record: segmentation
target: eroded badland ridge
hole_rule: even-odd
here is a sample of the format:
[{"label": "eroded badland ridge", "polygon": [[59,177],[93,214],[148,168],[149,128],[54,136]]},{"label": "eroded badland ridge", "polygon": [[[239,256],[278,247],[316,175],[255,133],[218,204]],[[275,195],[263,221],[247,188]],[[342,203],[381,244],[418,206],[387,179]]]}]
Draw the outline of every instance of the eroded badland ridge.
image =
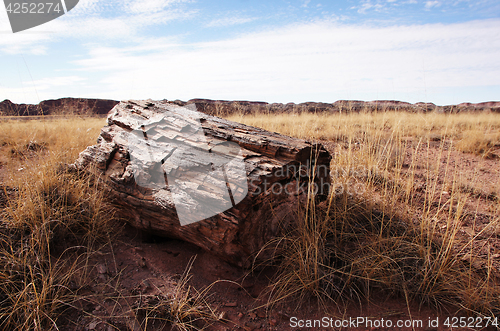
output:
[{"label": "eroded badland ridge", "polygon": [[[183,106],[191,104],[195,104],[198,111],[217,116],[228,115],[234,113],[248,114],[257,113],[320,113],[325,112],[336,113],[386,111],[429,112],[433,111],[447,113],[476,112],[495,112],[500,113],[500,101],[494,101],[478,103],[462,103],[455,105],[438,106],[432,103],[425,103],[421,102],[413,104],[406,102],[390,100],[365,101],[349,100],[340,100],[333,103],[314,102],[294,103],[272,103],[253,101],[232,101],[201,99],[192,99],[188,101],[175,100],[170,102]],[[0,116],[32,116],[55,115],[105,115],[119,102],[115,100],[103,99],[69,98],[62,98],[53,100],[46,100],[36,104],[17,104],[7,100],[0,102]]]}]

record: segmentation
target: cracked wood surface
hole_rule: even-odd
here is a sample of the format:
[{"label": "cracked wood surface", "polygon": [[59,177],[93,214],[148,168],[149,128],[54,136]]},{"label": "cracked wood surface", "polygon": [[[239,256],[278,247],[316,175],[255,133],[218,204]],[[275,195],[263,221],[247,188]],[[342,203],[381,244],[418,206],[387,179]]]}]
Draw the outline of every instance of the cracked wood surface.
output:
[{"label": "cracked wood surface", "polygon": [[[268,243],[292,227],[297,218],[298,204],[307,199],[307,185],[314,180],[319,190],[319,196],[327,195],[330,181],[329,167],[331,156],[321,145],[208,115],[164,101],[130,101],[118,103],[109,113],[107,126],[102,129],[96,145],[89,147],[81,153],[74,166],[95,172],[101,176],[103,186],[119,213],[133,226],[153,234],[185,240],[217,255],[228,262],[243,267],[249,267],[252,263],[269,259],[274,252]],[[205,215],[213,215],[200,221],[181,226],[184,217],[201,217]],[[221,176],[200,176],[200,173],[213,171],[219,165]],[[229,191],[229,197],[219,194],[224,187]],[[223,212],[212,214],[227,207]],[[311,176],[313,167],[317,171]],[[196,130],[197,124],[202,130]]]}]

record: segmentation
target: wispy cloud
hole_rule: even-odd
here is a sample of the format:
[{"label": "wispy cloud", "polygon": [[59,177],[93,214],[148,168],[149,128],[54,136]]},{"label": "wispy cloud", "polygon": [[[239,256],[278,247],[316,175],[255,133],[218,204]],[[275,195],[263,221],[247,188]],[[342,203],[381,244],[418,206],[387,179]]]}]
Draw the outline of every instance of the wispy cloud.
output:
[{"label": "wispy cloud", "polygon": [[124,1],[125,5],[128,11],[135,14],[140,13],[151,13],[160,12],[165,10],[171,7],[176,4],[188,2],[187,1],[177,0],[135,0],[133,1]]},{"label": "wispy cloud", "polygon": [[78,76],[60,76],[56,77],[49,77],[34,81],[33,84],[37,89],[38,90],[45,90],[53,87],[57,87],[64,86],[81,82],[86,80],[85,78]]},{"label": "wispy cloud", "polygon": [[[494,0],[417,0],[395,0],[359,0],[349,14],[349,20],[325,18],[334,16],[314,13],[316,3],[302,0],[275,16],[266,12],[227,9],[224,14],[211,12],[193,0],[80,0],[79,4],[65,16],[38,27],[12,35],[6,12],[0,9],[0,54],[22,54],[38,65],[33,78],[23,76],[24,88],[7,88],[11,82],[0,76],[0,96],[9,94],[20,96],[36,90],[42,98],[72,95],[121,99],[132,98],[175,98],[186,99],[197,97],[232,99],[263,99],[269,101],[303,101],[310,100],[333,101],[339,98],[356,98],[360,99],[391,98],[413,101],[425,101],[430,91],[481,86],[498,86],[500,49],[500,19],[495,19],[452,24],[398,24],[376,19],[381,16],[392,18],[392,14],[417,10],[424,16],[431,16],[423,9],[475,8],[498,8]],[[190,24],[179,24],[177,32],[185,35],[173,35],[168,22],[190,20]],[[244,24],[248,31],[234,38],[237,30],[230,27]],[[218,41],[196,42],[189,39],[208,36]],[[60,68],[60,77],[44,80],[38,78],[50,76]],[[335,12],[330,5],[323,3],[322,13]],[[251,24],[267,21],[280,16],[266,27]],[[392,22],[408,22],[406,16],[397,16]],[[306,21],[300,13],[310,13]],[[213,26],[199,35],[198,30]],[[13,78],[21,75],[11,69]],[[308,5],[307,9],[297,9],[301,5]],[[341,22],[362,22],[349,25]],[[8,63],[2,73],[10,70]]]},{"label": "wispy cloud", "polygon": [[370,10],[374,10],[378,11],[384,8],[384,5],[380,3],[373,3],[369,0],[368,1],[364,1],[359,5],[361,6],[354,7],[352,8],[357,9],[357,11],[358,13],[363,14],[368,13],[366,12]]},{"label": "wispy cloud", "polygon": [[438,7],[442,4],[440,3],[442,2],[435,0],[431,1],[426,1],[425,3],[425,7],[426,9],[430,9],[434,7]]},{"label": "wispy cloud", "polygon": [[206,24],[207,27],[226,27],[231,26],[248,23],[257,20],[257,18],[253,17],[248,17],[228,16],[230,17],[226,17],[213,20]]},{"label": "wispy cloud", "polygon": [[304,0],[301,6],[302,7],[307,8],[309,4],[311,1],[312,0]]},{"label": "wispy cloud", "polygon": [[[457,86],[497,85],[500,71],[497,60],[500,56],[499,20],[489,20],[447,25],[435,24],[404,26],[380,27],[340,25],[326,22],[289,26],[271,31],[251,34],[228,40],[184,45],[169,44],[162,49],[153,49],[147,42],[139,45],[141,52],[134,48],[97,47],[90,49],[88,58],[74,62],[85,72],[96,72],[102,75],[98,83],[107,92],[107,97],[121,98],[185,98],[202,97],[236,99],[261,99],[265,97],[269,101],[302,101],[306,98],[335,100],[349,95],[356,98],[388,98],[387,91],[398,95],[400,99],[412,101],[425,101],[427,91]],[[411,99],[401,95],[412,95]]]},{"label": "wispy cloud", "polygon": [[165,24],[172,21],[185,19],[194,16],[196,11],[185,6],[191,0],[80,0],[77,6],[66,15],[62,17],[26,31],[14,34],[11,33],[10,24],[4,7],[0,5],[0,31],[2,35],[0,39],[0,51],[10,54],[41,54],[46,51],[48,43],[69,38],[74,38],[80,41],[91,40],[96,38],[103,39],[112,39],[116,41],[134,41],[134,39],[143,39],[139,37],[141,29],[149,26]]},{"label": "wispy cloud", "polygon": [[18,100],[26,100],[26,102],[37,103],[43,100],[60,97],[62,92],[66,96],[72,95],[72,87],[77,86],[81,86],[85,83],[86,79],[85,77],[75,76],[59,76],[55,77],[50,77],[32,81],[33,80],[26,80],[21,87],[12,88],[10,87],[6,87],[0,84],[0,101],[5,99]]},{"label": "wispy cloud", "polygon": [[66,31],[79,31],[81,36],[94,36],[96,35],[115,38],[120,37],[124,39],[139,32],[140,29],[145,27],[163,24],[176,20],[192,17],[197,11],[186,6],[191,0],[89,0],[80,7],[80,3],[74,10],[75,17],[70,16],[73,12],[72,10],[66,18],[59,20],[58,32],[63,33]]}]

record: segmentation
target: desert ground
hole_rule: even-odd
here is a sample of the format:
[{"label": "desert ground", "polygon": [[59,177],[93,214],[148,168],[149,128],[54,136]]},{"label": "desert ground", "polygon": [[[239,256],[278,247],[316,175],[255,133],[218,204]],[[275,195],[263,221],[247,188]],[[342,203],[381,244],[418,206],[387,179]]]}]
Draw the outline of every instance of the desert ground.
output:
[{"label": "desert ground", "polygon": [[[321,142],[332,155],[331,172],[333,187],[327,200],[296,207],[301,219],[295,230],[277,239],[280,254],[272,260],[245,270],[230,265],[189,243],[137,231],[116,215],[97,178],[67,168],[87,146],[94,144],[106,120],[102,118],[71,116],[21,121],[11,119],[0,122],[0,204],[2,219],[0,237],[0,328],[6,330],[388,330],[475,330],[498,329],[500,314],[500,114],[486,111],[457,113],[392,111],[385,110],[335,113],[242,113],[218,114],[234,121],[295,137]],[[371,320],[370,324],[334,324],[359,317]],[[309,324],[324,318],[332,322],[329,326]],[[415,323],[396,327],[397,320]]]}]

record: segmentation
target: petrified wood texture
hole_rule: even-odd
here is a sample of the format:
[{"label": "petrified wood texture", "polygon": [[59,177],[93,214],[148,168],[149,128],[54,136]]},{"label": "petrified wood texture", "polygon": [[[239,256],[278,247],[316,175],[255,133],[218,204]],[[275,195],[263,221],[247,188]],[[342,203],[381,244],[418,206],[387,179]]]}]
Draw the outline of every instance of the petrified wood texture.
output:
[{"label": "petrified wood texture", "polygon": [[331,157],[323,146],[204,114],[191,109],[163,101],[123,101],[112,109],[108,116],[108,125],[103,128],[96,144],[83,151],[74,165],[78,168],[96,172],[101,175],[103,185],[121,215],[135,227],[155,234],[189,241],[231,263],[248,268],[256,256],[258,261],[269,258],[272,250],[263,249],[270,240],[277,237],[292,226],[297,217],[298,202],[306,199],[309,190],[320,196],[327,196],[330,182],[329,165]]}]

